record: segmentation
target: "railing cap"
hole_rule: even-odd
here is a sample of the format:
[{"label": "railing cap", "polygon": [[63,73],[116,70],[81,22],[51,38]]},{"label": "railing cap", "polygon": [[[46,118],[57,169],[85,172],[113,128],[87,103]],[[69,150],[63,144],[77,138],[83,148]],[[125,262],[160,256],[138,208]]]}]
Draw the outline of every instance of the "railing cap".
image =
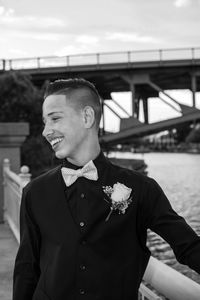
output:
[{"label": "railing cap", "polygon": [[10,163],[10,160],[7,158],[6,158],[2,161],[5,163]]},{"label": "railing cap", "polygon": [[6,168],[10,168],[10,160],[7,158],[6,157],[3,161],[3,167]]},{"label": "railing cap", "polygon": [[20,168],[20,173],[24,175],[28,174],[30,170],[28,166],[25,165]]}]

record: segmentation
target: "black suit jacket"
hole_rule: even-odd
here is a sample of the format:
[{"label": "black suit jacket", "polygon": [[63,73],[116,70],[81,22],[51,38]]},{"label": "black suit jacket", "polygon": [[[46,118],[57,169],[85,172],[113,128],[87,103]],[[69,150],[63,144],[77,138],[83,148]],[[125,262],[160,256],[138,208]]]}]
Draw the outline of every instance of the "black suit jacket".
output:
[{"label": "black suit jacket", "polygon": [[[22,199],[20,217],[20,233],[21,239],[14,270],[13,300],[73,300],[77,299],[92,300],[132,300],[137,299],[138,289],[150,256],[150,252],[146,246],[147,227],[152,229],[164,238],[172,247],[179,262],[186,264],[200,273],[200,239],[186,223],[184,219],[175,213],[162,190],[154,180],[135,172],[113,165],[101,154],[94,162],[97,167],[99,176],[98,181],[90,181],[84,178],[79,178],[76,183],[78,187],[77,193],[80,214],[79,220],[75,220],[70,211],[64,190],[61,167],[56,168],[30,182],[24,189]],[[113,186],[117,181],[132,189],[132,201],[124,215],[114,211],[107,222],[104,222],[110,210],[110,203],[104,200],[105,195],[101,186]],[[83,191],[88,204],[87,212],[82,213],[85,203],[81,198]]]}]

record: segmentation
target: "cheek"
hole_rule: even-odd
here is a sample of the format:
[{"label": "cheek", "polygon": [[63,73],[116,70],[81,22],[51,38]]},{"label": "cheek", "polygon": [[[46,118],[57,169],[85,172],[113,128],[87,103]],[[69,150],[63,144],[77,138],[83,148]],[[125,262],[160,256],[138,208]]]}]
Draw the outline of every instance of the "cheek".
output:
[{"label": "cheek", "polygon": [[59,132],[61,132],[64,136],[68,136],[72,134],[73,132],[74,124],[71,123],[73,122],[69,122],[63,121],[64,122],[60,122],[56,124],[55,125],[55,129]]},{"label": "cheek", "polygon": [[63,126],[62,129],[63,135],[68,139],[72,141],[75,141],[80,139],[80,137],[84,135],[84,131],[82,127],[79,126],[81,125],[76,122],[70,122],[69,124],[65,124],[64,128]]},{"label": "cheek", "polygon": [[79,118],[74,117],[67,120],[66,119],[59,123],[55,124],[55,130],[56,130],[66,137],[67,140],[70,141],[68,140],[74,141],[80,138],[84,133],[83,123],[82,125],[81,122]]},{"label": "cheek", "polygon": [[84,131],[84,129],[83,125],[80,121],[79,119],[74,118],[71,123],[70,126],[70,127],[73,133],[74,132],[76,134],[78,134]]}]

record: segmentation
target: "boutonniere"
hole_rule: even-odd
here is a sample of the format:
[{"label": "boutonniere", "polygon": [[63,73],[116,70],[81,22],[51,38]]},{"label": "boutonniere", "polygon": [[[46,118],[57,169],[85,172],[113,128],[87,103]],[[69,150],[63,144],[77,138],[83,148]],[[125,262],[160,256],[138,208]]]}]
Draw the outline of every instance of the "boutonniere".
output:
[{"label": "boutonniere", "polygon": [[[118,210],[119,214],[124,214],[129,205],[132,201],[132,197],[130,197],[130,195],[132,191],[132,189],[128,187],[121,183],[117,182],[117,183],[112,186],[114,187],[108,186],[103,186],[103,190],[106,195],[110,198],[111,202],[110,212],[109,213],[105,221],[108,221],[110,217],[110,216],[114,210]],[[104,200],[108,201],[105,199],[104,199]]]}]

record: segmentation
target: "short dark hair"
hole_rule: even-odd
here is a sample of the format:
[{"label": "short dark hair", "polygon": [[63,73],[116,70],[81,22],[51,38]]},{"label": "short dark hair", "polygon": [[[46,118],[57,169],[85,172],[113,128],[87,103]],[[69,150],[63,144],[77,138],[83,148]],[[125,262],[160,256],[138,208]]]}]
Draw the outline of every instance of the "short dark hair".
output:
[{"label": "short dark hair", "polygon": [[86,105],[90,106],[94,109],[96,126],[98,129],[101,117],[101,99],[99,94],[96,88],[93,83],[82,78],[71,78],[69,79],[60,79],[49,83],[47,87],[44,95],[44,99],[51,95],[64,95],[68,96],[72,95],[75,91],[79,90],[83,90],[86,94],[76,103],[74,104],[80,108],[84,108]]}]

